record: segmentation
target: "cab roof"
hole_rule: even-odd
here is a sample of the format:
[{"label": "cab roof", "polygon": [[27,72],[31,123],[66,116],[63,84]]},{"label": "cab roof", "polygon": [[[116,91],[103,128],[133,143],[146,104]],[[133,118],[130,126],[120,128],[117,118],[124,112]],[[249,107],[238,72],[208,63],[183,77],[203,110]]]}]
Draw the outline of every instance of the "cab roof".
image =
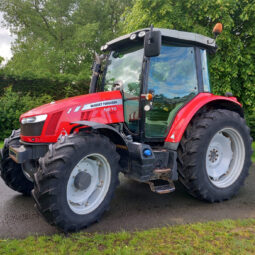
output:
[{"label": "cab roof", "polygon": [[[164,40],[172,42],[177,42],[185,43],[198,46],[214,51],[217,47],[215,40],[209,37],[201,35],[196,33],[180,31],[168,29],[160,28],[155,28],[152,30],[156,31],[160,31],[162,36],[162,40]],[[150,30],[150,28],[144,28],[128,34],[121,36],[106,43],[106,44],[110,50],[114,50],[119,48],[130,41],[130,36],[135,33],[137,33],[137,34],[142,31],[146,31],[146,32]]]}]

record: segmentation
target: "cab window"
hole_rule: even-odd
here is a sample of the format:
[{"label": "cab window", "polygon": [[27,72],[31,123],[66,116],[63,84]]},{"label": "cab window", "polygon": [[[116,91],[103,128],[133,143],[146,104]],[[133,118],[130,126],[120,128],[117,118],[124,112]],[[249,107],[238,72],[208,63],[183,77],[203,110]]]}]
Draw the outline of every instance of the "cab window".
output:
[{"label": "cab window", "polygon": [[205,49],[200,49],[201,58],[202,70],[203,76],[204,92],[208,92],[212,91],[210,89],[210,83],[208,67],[207,57],[207,53]]},{"label": "cab window", "polygon": [[113,88],[115,82],[119,82],[122,86],[124,105],[124,112],[125,122],[131,132],[138,133],[139,129],[139,118],[140,120],[139,112],[140,92],[141,74],[142,70],[143,54],[143,45],[139,44],[128,48],[117,51],[113,51],[110,56],[108,61],[106,74],[105,79],[104,91],[111,91]]},{"label": "cab window", "polygon": [[146,137],[159,137],[161,138],[166,137],[169,127],[176,113],[181,107],[198,93],[198,85],[196,67],[194,47],[188,47],[169,45],[162,45],[160,56],[150,58],[150,66],[148,80],[148,92],[154,95],[152,104],[150,110],[146,112],[145,129],[145,133]]}]

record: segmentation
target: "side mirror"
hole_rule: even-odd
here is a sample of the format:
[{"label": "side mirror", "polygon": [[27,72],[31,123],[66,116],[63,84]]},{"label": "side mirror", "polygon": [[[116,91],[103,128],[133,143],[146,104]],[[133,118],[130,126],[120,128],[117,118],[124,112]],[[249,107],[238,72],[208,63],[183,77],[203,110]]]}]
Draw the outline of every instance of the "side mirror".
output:
[{"label": "side mirror", "polygon": [[160,54],[160,52],[162,40],[161,32],[159,31],[150,31],[145,34],[144,43],[144,53],[146,57],[152,57],[159,56]]}]

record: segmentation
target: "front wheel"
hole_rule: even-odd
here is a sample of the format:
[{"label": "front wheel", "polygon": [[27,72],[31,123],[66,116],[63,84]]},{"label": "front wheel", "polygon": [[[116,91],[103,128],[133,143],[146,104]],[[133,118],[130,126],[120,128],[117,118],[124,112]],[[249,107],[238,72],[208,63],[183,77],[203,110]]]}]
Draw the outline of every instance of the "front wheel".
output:
[{"label": "front wheel", "polygon": [[190,194],[200,199],[212,202],[218,202],[229,199],[237,193],[244,182],[251,164],[251,156],[252,152],[251,145],[252,140],[250,136],[249,130],[244,119],[238,113],[227,110],[219,109],[203,113],[195,117],[190,124],[187,129],[178,148],[179,178]]},{"label": "front wheel", "polygon": [[77,231],[99,220],[104,211],[108,208],[113,194],[118,183],[119,163],[119,156],[114,145],[107,137],[94,134],[80,134],[66,137],[52,146],[47,154],[40,161],[40,166],[39,170],[35,175],[35,187],[32,193],[36,203],[37,207],[49,223],[58,227],[66,232],[72,232]]},{"label": "front wheel", "polygon": [[26,177],[25,172],[23,172],[21,164],[18,164],[11,159],[9,155],[9,147],[12,146],[20,146],[20,130],[14,130],[9,138],[5,139],[4,147],[3,148],[0,152],[0,164],[1,176],[7,186],[14,190],[23,194],[24,195],[29,196],[34,185],[33,184],[30,180]]}]

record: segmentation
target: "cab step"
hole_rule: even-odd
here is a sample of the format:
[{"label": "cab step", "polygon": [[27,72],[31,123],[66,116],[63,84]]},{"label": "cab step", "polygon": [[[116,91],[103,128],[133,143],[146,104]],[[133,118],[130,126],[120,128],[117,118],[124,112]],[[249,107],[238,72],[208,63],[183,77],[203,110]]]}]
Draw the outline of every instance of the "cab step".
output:
[{"label": "cab step", "polygon": [[157,184],[153,181],[149,181],[149,185],[152,191],[155,192],[159,194],[165,194],[170,193],[174,191],[175,191],[175,186],[173,182],[171,181],[163,181],[167,184]]}]

